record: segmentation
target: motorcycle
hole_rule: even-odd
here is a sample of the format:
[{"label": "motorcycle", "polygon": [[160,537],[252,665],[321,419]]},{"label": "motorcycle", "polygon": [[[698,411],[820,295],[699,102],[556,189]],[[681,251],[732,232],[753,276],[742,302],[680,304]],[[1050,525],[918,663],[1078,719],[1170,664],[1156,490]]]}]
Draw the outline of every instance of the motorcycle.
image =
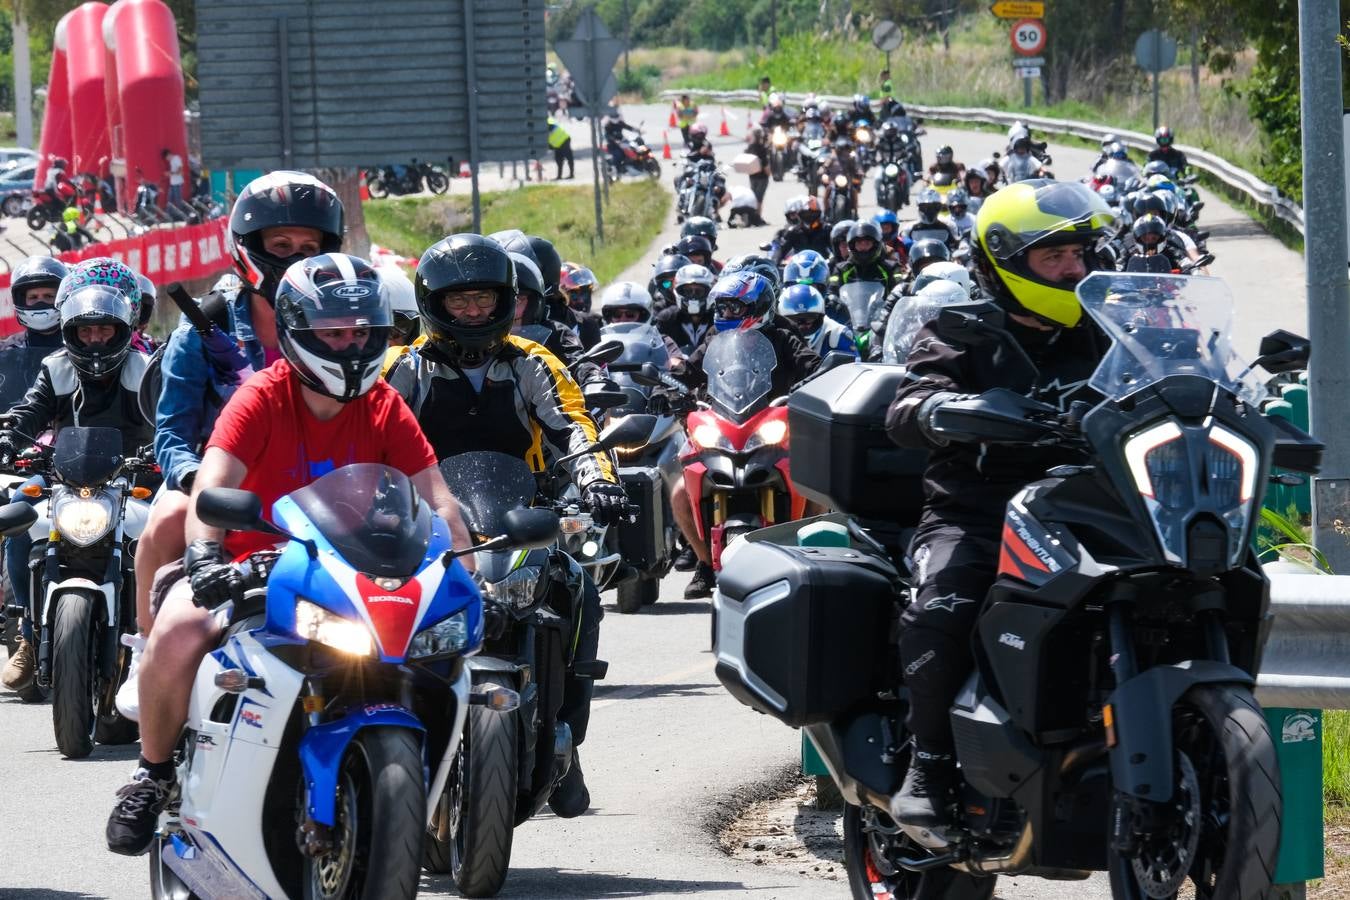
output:
[{"label": "motorcycle", "polygon": [[[1258,897],[1269,889],[1279,836],[1281,800],[1274,743],[1252,692],[1269,615],[1269,584],[1249,543],[1272,466],[1315,473],[1323,447],[1286,421],[1256,414],[1263,390],[1229,345],[1232,299],[1217,279],[1101,272],[1079,283],[1079,302],[1114,343],[1089,382],[1104,399],[1064,411],[1003,387],[937,410],[933,424],[955,438],[1016,445],[1072,444],[1089,452],[1089,464],[1057,466],[1008,502],[997,573],[973,635],[977,663],[950,712],[963,786],[948,808],[949,828],[898,827],[888,816],[888,799],[904,780],[914,746],[905,727],[907,695],[892,643],[899,613],[911,601],[902,559],[845,515],[831,521],[851,546],[797,548],[783,528],[747,541],[722,573],[714,599],[716,672],[740,701],[806,731],[847,802],[844,818],[845,863],[853,898],[989,898],[999,873],[1079,880],[1107,870],[1115,898],[1174,897],[1189,875],[1204,897]],[[843,456],[855,455],[895,393],[879,372],[803,399],[789,414],[820,414],[824,402],[865,417],[828,416]],[[935,325],[953,338],[1007,349],[1010,384],[1027,385],[1035,370],[1003,330],[997,310],[983,305],[943,309]],[[793,466],[836,486],[841,509],[855,502],[878,512],[866,494],[883,494],[913,525],[918,512],[847,466]],[[1309,342],[1278,331],[1263,340],[1257,364],[1274,373],[1305,365]],[[881,458],[871,465],[884,479],[895,461]],[[885,397],[852,396],[853,387]]]},{"label": "motorcycle", "polygon": [[30,230],[39,231],[45,228],[49,223],[60,223],[64,212],[69,204],[64,198],[45,190],[34,190],[31,196],[31,201],[24,213],[26,221]]},{"label": "motorcycle", "polygon": [[[0,355],[0,409],[9,409],[18,404],[34,381],[49,350],[24,347],[11,349]],[[3,577],[3,606],[0,610],[4,614],[3,641],[11,657],[17,650],[19,635],[18,627],[20,619],[26,612],[25,608],[15,605],[10,575],[6,572]],[[29,478],[28,474],[13,474],[0,472],[0,497],[6,498]],[[28,702],[42,699],[42,695],[31,688],[24,699]]]},{"label": "motorcycle", "polygon": [[415,160],[409,165],[389,165],[363,170],[363,177],[370,196],[376,199],[397,195],[415,194],[427,190],[434,194],[444,194],[449,188],[449,177],[441,167]]},{"label": "motorcycle", "polygon": [[470,707],[510,711],[520,699],[513,691],[472,686],[465,658],[483,643],[483,606],[469,575],[456,559],[469,552],[549,542],[557,530],[556,516],[522,510],[499,521],[501,532],[475,547],[452,550],[448,526],[432,512],[403,473],[379,464],[353,464],[334,470],[275,503],[272,524],[264,520],[257,495],[217,487],[200,492],[196,509],[203,521],[225,529],[273,533],[287,541],[282,549],[252,555],[244,564],[247,589],[243,602],[221,606],[214,614],[225,630],[220,644],[199,666],[178,755],[178,794],[163,814],[150,854],[151,895],[158,900],[187,897],[278,898],[412,897],[417,893],[425,833],[433,824],[428,797],[439,797],[450,777]]},{"label": "motorcycle", "polygon": [[690,412],[685,424],[689,435],[689,452],[679,458],[700,539],[709,541],[715,570],[720,569],[723,550],[736,539],[766,525],[802,518],[806,500],[795,491],[789,473],[786,397],[771,402],[772,374],[777,360],[771,342],[758,331],[736,331],[720,333],[709,344],[702,366],[707,376],[708,405]]},{"label": "motorcycle", "polygon": [[640,133],[618,142],[623,157],[622,164],[615,170],[612,156],[607,153],[604,158],[606,178],[612,181],[625,174],[640,174],[658,178],[661,171],[660,161],[655,157]]},{"label": "motorcycle", "polygon": [[857,193],[861,185],[861,175],[851,177],[840,172],[827,180],[824,206],[827,221],[831,224],[850,219],[857,219]]},{"label": "motorcycle", "polygon": [[812,187],[818,184],[819,167],[823,156],[828,152],[826,132],[823,125],[816,121],[809,121],[803,127],[801,135],[796,144],[798,177],[801,182]]},{"label": "motorcycle", "polygon": [[160,189],[156,183],[145,178],[138,170],[140,181],[134,197],[132,218],[139,224],[147,228],[168,220],[159,206],[159,199]]},{"label": "motorcycle", "polygon": [[795,153],[795,136],[782,126],[774,126],[771,137],[770,170],[773,181],[781,182],[788,167],[788,162]]},{"label": "motorcycle", "polygon": [[852,329],[855,337],[855,343],[860,359],[868,359],[872,338],[873,322],[877,315],[877,310],[885,297],[885,285],[878,282],[857,281],[841,285],[839,289],[839,298],[849,311]]},{"label": "motorcycle", "polygon": [[5,534],[28,531],[33,541],[28,572],[9,575],[30,578],[30,607],[23,611],[33,625],[37,642],[37,671],[31,687],[19,694],[26,703],[51,698],[54,733],[58,749],[66,758],[84,758],[92,752],[95,743],[124,744],[136,741],[137,725],[119,713],[113,700],[130,666],[130,652],[120,641],[136,632],[134,563],[130,549],[142,532],[149,513],[150,488],[135,484],[137,476],[152,476],[159,471],[149,455],[124,458],[122,432],[116,428],[71,426],[61,429],[50,447],[17,432],[9,433],[29,447],[0,465],[19,476],[44,478],[18,490],[39,503],[10,503]]},{"label": "motorcycle", "polygon": [[885,163],[879,171],[875,180],[876,200],[878,206],[896,212],[909,204],[910,185],[909,173],[900,161]]},{"label": "motorcycle", "polygon": [[958,179],[954,173],[939,171],[928,176],[928,182],[938,193],[942,199],[945,208],[948,195],[958,187]]},{"label": "motorcycle", "polygon": [[[578,662],[573,657],[581,623],[583,573],[575,560],[555,546],[536,545],[524,551],[479,545],[477,561],[487,615],[494,624],[480,654],[467,659],[466,671],[477,691],[505,691],[519,697],[519,705],[507,710],[471,708],[466,721],[455,724],[465,734],[453,759],[450,777],[435,786],[424,864],[432,872],[449,872],[459,892],[467,896],[493,896],[502,888],[509,866],[514,828],[538,813],[570,767],[573,754],[571,729],[558,719],[568,673],[585,678],[603,679],[608,666],[604,661]],[[474,536],[489,534],[536,502],[538,491],[536,476],[522,459],[493,451],[473,451],[444,459],[439,466],[461,507],[466,526]],[[588,452],[643,440],[651,422],[632,417],[605,431]],[[561,532],[577,528],[579,523],[562,519]]]},{"label": "motorcycle", "polygon": [[874,134],[869,120],[861,119],[853,122],[853,130],[852,139],[855,146],[855,154],[860,170],[864,172],[871,166],[874,140]]},{"label": "motorcycle", "polygon": [[724,178],[714,160],[690,157],[687,162],[685,170],[680,182],[677,201],[677,221],[681,222],[690,217],[700,216],[720,220],[719,209],[725,190]]},{"label": "motorcycle", "polygon": [[656,414],[656,421],[650,440],[640,448],[618,448],[619,478],[639,511],[635,521],[614,526],[611,531],[622,559],[637,570],[637,577],[616,585],[616,601],[619,611],[629,615],[658,600],[660,582],[673,564],[678,536],[669,501],[669,488],[682,475],[678,454],[686,439],[678,415],[668,402],[654,402],[652,379],[668,387],[670,360],[660,333],[647,323],[616,323],[603,328],[603,338],[622,341],[625,351],[609,364],[607,372],[627,398],[627,402],[608,411],[611,422],[633,414]]}]

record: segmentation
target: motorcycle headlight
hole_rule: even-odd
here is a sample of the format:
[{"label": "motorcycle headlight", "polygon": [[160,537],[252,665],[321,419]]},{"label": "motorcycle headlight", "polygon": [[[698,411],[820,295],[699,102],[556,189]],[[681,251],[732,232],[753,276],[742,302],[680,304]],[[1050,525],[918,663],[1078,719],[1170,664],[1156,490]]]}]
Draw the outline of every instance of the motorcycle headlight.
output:
[{"label": "motorcycle headlight", "polygon": [[64,493],[55,500],[52,518],[53,526],[63,539],[82,547],[91,545],[106,535],[112,526],[113,500],[106,493],[101,492],[88,496],[78,496],[72,493]]},{"label": "motorcycle headlight", "polygon": [[871,139],[871,135],[869,130],[865,128],[861,128],[856,132],[855,139],[860,143],[868,143]]},{"label": "motorcycle headlight", "polygon": [[773,419],[763,422],[747,441],[744,449],[748,451],[767,446],[773,446],[782,443],[787,436],[787,421],[780,419]]},{"label": "motorcycle headlight", "polygon": [[520,611],[529,609],[534,605],[536,590],[542,570],[542,566],[523,566],[514,570],[499,582],[482,584],[483,594],[503,606]]},{"label": "motorcycle headlight", "polygon": [[836,176],[834,180],[835,186],[842,189],[848,187],[848,180],[846,176],[842,174]]},{"label": "motorcycle headlight", "polygon": [[373,637],[365,624],[338,615],[304,598],[297,599],[295,631],[300,637],[323,644],[339,651],[357,656],[371,656],[375,648]]},{"label": "motorcycle headlight", "polygon": [[470,637],[468,623],[468,612],[466,608],[416,635],[410,643],[408,653],[409,658],[416,658],[451,654],[463,651],[468,644]]},{"label": "motorcycle headlight", "polygon": [[703,449],[720,449],[729,452],[734,452],[729,440],[716,426],[705,422],[692,430],[690,437],[694,444]]},{"label": "motorcycle headlight", "polygon": [[887,177],[894,178],[899,176],[899,166],[893,163],[885,165],[884,172]]},{"label": "motorcycle headlight", "polygon": [[774,131],[772,140],[775,147],[784,147],[787,142],[787,135],[780,129]]}]

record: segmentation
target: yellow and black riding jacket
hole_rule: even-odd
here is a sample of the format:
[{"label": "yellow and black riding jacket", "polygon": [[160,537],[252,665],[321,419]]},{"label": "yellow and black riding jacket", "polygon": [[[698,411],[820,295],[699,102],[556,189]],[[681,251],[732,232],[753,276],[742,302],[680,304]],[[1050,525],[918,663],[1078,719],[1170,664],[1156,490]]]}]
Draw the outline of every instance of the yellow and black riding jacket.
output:
[{"label": "yellow and black riding jacket", "polygon": [[[580,389],[557,357],[535,342],[511,334],[487,367],[481,391],[476,391],[467,376],[432,344],[419,342],[411,353],[405,347],[385,373],[390,384],[404,397],[418,419],[438,459],[474,450],[497,451],[524,459],[536,472],[546,469],[545,447],[558,457],[581,451],[597,438],[596,426],[587,412]],[[571,465],[575,482],[582,488],[597,480],[618,482],[610,455],[603,452],[579,456]]]}]

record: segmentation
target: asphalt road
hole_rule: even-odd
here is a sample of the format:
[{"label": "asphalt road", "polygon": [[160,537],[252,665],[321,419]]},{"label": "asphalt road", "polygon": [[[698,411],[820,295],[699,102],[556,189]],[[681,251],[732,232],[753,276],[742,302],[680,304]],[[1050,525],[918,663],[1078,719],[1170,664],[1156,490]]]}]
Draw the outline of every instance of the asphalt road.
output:
[{"label": "asphalt road", "polygon": [[[545,814],[519,828],[503,897],[609,898],[697,894],[712,897],[812,898],[847,895],[843,884],[817,881],[733,861],[716,850],[704,824],[739,791],[792,764],[798,758],[799,734],[738,704],[715,682],[709,651],[708,602],[681,600],[686,577],[676,573],[664,583],[660,602],[637,616],[618,615],[608,594],[600,651],[611,666],[597,693],[589,738],[581,753],[594,804],[590,814],[567,822]],[[49,706],[24,706],[12,695],[0,693],[0,757],[8,777],[0,799],[0,827],[7,849],[0,867],[0,900],[130,900],[147,895],[147,861],[114,856],[104,849],[103,827],[115,793],[135,764],[135,747],[100,747],[84,761],[62,761],[54,746]],[[1214,274],[1226,279],[1236,298],[1238,346],[1253,351],[1259,335],[1276,326],[1304,329],[1302,261],[1214,195],[1206,195],[1205,225],[1213,231]],[[1110,897],[1104,881],[1056,883],[1024,878],[1001,880],[998,896],[1010,900],[1095,900]],[[997,135],[933,128],[923,143],[929,155],[941,142],[950,142],[964,162],[986,156],[1002,142]],[[771,236],[771,228],[725,231],[720,240],[719,259],[748,251]],[[1052,147],[1057,172],[1067,179],[1085,172],[1093,155],[1080,149]],[[667,107],[641,107],[626,112],[632,122],[645,121],[657,151]],[[801,189],[786,181],[770,186],[765,217],[780,224],[782,202]],[[673,215],[650,253],[626,275],[645,283],[657,250],[677,233]],[[426,877],[421,895],[436,898],[456,895],[445,877]],[[718,140],[720,158],[729,160],[740,140]],[[744,111],[736,111],[733,133],[745,134]],[[578,165],[579,179],[590,171]]]}]

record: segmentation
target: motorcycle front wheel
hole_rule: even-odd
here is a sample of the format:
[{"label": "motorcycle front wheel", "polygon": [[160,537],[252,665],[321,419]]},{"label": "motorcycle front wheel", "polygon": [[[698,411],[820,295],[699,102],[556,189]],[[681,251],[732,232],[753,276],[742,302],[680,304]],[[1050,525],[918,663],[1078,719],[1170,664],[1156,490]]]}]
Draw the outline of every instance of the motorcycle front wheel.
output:
[{"label": "motorcycle front wheel", "polygon": [[368,180],[366,185],[369,196],[373,199],[382,199],[388,197],[389,193],[388,189],[383,179],[376,177]]},{"label": "motorcycle front wheel", "polygon": [[396,900],[415,898],[419,887],[426,804],[420,739],[414,732],[403,728],[378,727],[361,730],[348,747],[339,776],[331,850],[316,857],[304,857],[302,882],[304,900],[322,900],[374,896]]},{"label": "motorcycle front wheel", "polygon": [[661,170],[660,162],[654,157],[649,157],[646,161],[646,167],[648,174],[654,177],[659,177]]},{"label": "motorcycle front wheel", "polygon": [[56,605],[53,628],[51,673],[52,681],[52,716],[57,746],[63,756],[73,759],[87,757],[93,748],[97,719],[98,691],[94,668],[98,645],[95,618],[95,601],[92,594],[77,591],[58,594],[53,601]]},{"label": "motorcycle front wheel", "polygon": [[1173,799],[1159,806],[1166,819],[1153,832],[1139,836],[1140,850],[1132,859],[1111,851],[1108,861],[1113,896],[1119,900],[1174,897],[1187,876],[1194,883],[1196,900],[1257,900],[1266,896],[1272,883],[1279,844],[1282,803],[1280,778],[1274,743],[1265,717],[1248,688],[1229,685],[1200,685],[1191,688],[1172,709],[1176,777]]},{"label": "motorcycle front wheel", "polygon": [[427,187],[433,194],[444,194],[449,188],[449,179],[444,173],[433,171],[428,173],[425,177]]},{"label": "motorcycle front wheel", "polygon": [[644,606],[654,604],[659,597],[660,578],[642,574],[635,578],[618,585],[616,589],[616,601],[619,612],[625,614],[635,614]]},{"label": "motorcycle front wheel", "polygon": [[46,225],[48,221],[44,207],[41,205],[36,205],[29,209],[26,215],[26,221],[30,229],[35,231],[43,229]]},{"label": "motorcycle front wheel", "polygon": [[[843,817],[844,859],[851,895],[854,900],[872,900],[876,897],[888,895],[896,900],[989,900],[993,895],[997,879],[993,877],[978,877],[950,869],[936,869],[921,873],[895,868],[887,861],[876,859],[873,848],[874,839],[865,828],[863,812],[859,807],[847,804]],[[921,856],[924,852],[911,845],[905,855]],[[876,839],[908,842],[907,837],[877,838]]]}]

